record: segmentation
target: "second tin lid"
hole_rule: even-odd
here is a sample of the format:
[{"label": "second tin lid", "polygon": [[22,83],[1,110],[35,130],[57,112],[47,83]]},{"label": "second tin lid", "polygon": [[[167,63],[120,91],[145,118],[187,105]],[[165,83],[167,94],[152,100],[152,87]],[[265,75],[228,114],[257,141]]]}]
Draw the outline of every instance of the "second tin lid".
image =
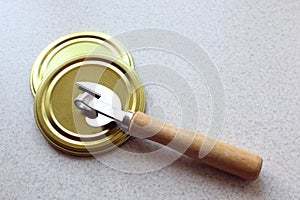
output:
[{"label": "second tin lid", "polygon": [[122,109],[134,111],[144,111],[145,105],[145,95],[144,90],[140,81],[134,70],[122,60],[102,55],[80,55],[71,58],[59,65],[43,79],[36,93],[34,109],[35,117],[38,126],[44,136],[51,145],[60,150],[73,155],[82,156],[92,155],[102,153],[114,148],[126,141],[130,137],[122,132],[115,122],[111,122],[105,125],[96,128],[91,126],[86,122],[85,117],[74,104],[74,100],[82,91],[75,86],[76,82],[91,82],[98,83],[112,90],[119,96],[122,105]]},{"label": "second tin lid", "polygon": [[125,47],[120,41],[113,37],[103,33],[97,32],[79,32],[64,36],[56,40],[47,46],[40,54],[37,58],[32,68],[30,81],[32,94],[35,96],[37,90],[41,82],[45,75],[53,70],[67,58],[73,57],[77,55],[83,55],[96,54],[98,53],[119,58],[127,64],[129,68],[133,68],[133,62],[131,56],[128,51]]}]

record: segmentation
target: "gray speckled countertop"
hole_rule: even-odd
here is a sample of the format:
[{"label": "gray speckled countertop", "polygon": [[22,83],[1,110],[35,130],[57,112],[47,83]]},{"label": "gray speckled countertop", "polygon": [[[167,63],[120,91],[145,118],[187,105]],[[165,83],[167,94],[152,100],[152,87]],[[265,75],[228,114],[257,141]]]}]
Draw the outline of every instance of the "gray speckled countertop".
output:
[{"label": "gray speckled countertop", "polygon": [[[299,160],[300,152],[300,116],[300,32],[299,28],[300,14],[300,2],[295,0],[274,0],[252,1],[237,0],[223,1],[98,1],[69,0],[59,1],[53,0],[17,1],[0,1],[0,43],[1,65],[0,78],[1,82],[0,131],[0,199],[228,199],[300,199],[300,164]],[[200,164],[184,156],[163,169],[146,173],[127,173],[113,169],[96,159],[80,158],[69,156],[59,152],[50,147],[40,133],[35,123],[33,113],[33,98],[30,91],[29,80],[31,67],[36,57],[47,44],[60,36],[74,32],[88,30],[99,31],[114,35],[133,30],[148,27],[161,28],[177,32],[193,40],[207,52],[217,67],[224,86],[226,115],[223,131],[219,139],[259,154],[263,157],[264,163],[260,178],[253,182],[247,182],[209,167]],[[148,108],[148,113],[154,115],[160,110],[160,106],[167,109],[163,114],[168,117],[170,123],[176,123],[176,105],[171,98],[166,102],[167,93],[158,88],[146,87]],[[199,91],[199,100],[203,106],[198,109],[201,114],[198,132],[206,131],[210,114],[210,102],[203,80],[192,74],[188,64],[181,64],[182,71]],[[161,62],[168,65],[169,54],[149,50],[132,54],[136,65]],[[132,138],[123,148],[136,152],[146,152],[158,147],[148,142]],[[113,153],[105,154],[114,162]],[[142,80],[148,77],[141,75]]]}]

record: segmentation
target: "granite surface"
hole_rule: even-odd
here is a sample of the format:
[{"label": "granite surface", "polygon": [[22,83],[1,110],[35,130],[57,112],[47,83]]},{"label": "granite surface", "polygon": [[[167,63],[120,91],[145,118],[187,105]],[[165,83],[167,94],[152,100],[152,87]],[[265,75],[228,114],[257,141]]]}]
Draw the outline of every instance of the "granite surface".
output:
[{"label": "granite surface", "polygon": [[[274,0],[252,1],[239,0],[219,1],[122,1],[44,0],[28,1],[0,1],[0,44],[1,64],[0,79],[1,83],[0,114],[0,199],[300,199],[300,77],[300,3],[296,0]],[[104,155],[102,159],[72,157],[59,152],[50,147],[39,131],[35,123],[33,113],[33,98],[30,91],[29,78],[32,65],[36,57],[45,46],[60,36],[74,32],[90,30],[116,35],[133,30],[151,27],[164,29],[175,32],[189,38],[205,50],[217,68],[224,87],[226,116],[222,133],[218,135],[219,139],[261,155],[265,161],[259,179],[253,182],[248,182],[196,162],[184,156],[164,168],[143,173],[125,172],[110,166],[107,161],[126,168],[136,160],[126,156],[121,159],[112,152]],[[211,103],[209,93],[203,78],[195,73],[190,65],[179,57],[156,49],[146,49],[132,53],[137,67],[153,63],[170,66],[181,74],[195,90],[200,107],[193,112],[199,113],[197,131],[203,132],[207,131],[211,115]],[[178,102],[171,92],[162,87],[150,85],[145,87],[147,95],[147,113],[176,125],[180,124],[178,120]],[[123,149],[138,153],[152,151],[161,147],[140,139],[132,139],[123,145]],[[143,82],[151,81],[151,77],[159,76],[157,69],[138,71]],[[151,164],[157,161],[147,160]]]}]

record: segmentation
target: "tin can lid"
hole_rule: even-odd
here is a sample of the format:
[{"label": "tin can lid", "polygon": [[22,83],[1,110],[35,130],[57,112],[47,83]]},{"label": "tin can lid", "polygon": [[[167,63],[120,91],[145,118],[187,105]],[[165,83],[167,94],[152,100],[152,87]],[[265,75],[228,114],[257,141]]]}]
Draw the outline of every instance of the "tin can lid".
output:
[{"label": "tin can lid", "polygon": [[122,105],[122,109],[134,111],[144,111],[145,107],[145,93],[140,80],[132,67],[122,60],[107,56],[94,54],[87,56],[83,54],[71,58],[59,65],[42,80],[36,94],[34,109],[35,119],[39,128],[44,136],[51,145],[60,150],[73,155],[82,156],[94,155],[102,153],[115,148],[125,142],[130,136],[122,132],[114,121],[100,127],[93,127],[87,124],[85,120],[85,116],[81,114],[74,104],[74,99],[82,92],[74,84],[81,81],[98,83],[112,90],[119,96]]},{"label": "tin can lid", "polygon": [[133,62],[132,58],[130,54],[124,45],[116,38],[106,34],[98,32],[80,32],[76,33],[73,33],[62,37],[56,40],[47,46],[40,54],[37,58],[32,68],[30,81],[32,93],[34,97],[41,82],[45,75],[55,69],[57,65],[61,64],[66,58],[73,57],[77,55],[88,55],[92,53],[95,54],[102,54],[122,59],[131,68],[133,68]]}]

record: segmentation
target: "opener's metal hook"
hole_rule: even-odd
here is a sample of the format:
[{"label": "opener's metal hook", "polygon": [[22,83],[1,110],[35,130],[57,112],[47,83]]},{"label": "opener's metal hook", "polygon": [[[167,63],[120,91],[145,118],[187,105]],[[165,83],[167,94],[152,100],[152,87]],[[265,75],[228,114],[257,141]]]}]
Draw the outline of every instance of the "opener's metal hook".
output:
[{"label": "opener's metal hook", "polygon": [[[130,122],[132,118],[134,113],[129,111],[124,111],[120,109],[115,108],[113,105],[105,103],[106,102],[101,101],[101,98],[96,98],[98,97],[96,96],[101,97],[101,94],[97,93],[94,89],[92,84],[87,82],[77,82],[76,84],[81,90],[85,91],[84,93],[79,95],[75,100],[74,103],[76,107],[80,109],[85,116],[92,118],[96,118],[98,115],[98,113],[114,120],[125,133],[129,130]],[[118,98],[117,94],[115,98]]]}]

